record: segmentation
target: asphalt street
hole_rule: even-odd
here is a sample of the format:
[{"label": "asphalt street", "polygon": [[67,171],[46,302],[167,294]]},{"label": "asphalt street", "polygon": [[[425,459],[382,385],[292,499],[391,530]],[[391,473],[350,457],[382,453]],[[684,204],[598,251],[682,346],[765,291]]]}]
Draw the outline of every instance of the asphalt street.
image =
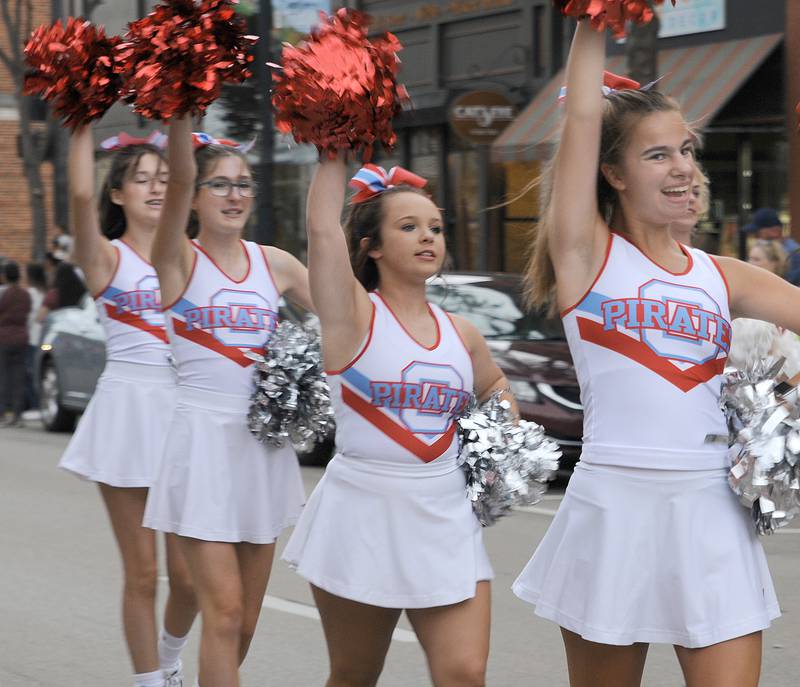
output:
[{"label": "asphalt street", "polygon": [[[131,684],[129,664],[119,622],[120,567],[116,548],[96,487],[57,470],[56,464],[69,436],[44,433],[34,422],[26,428],[0,428],[0,687],[124,687]],[[530,607],[513,596],[509,587],[542,536],[561,499],[560,490],[554,490],[536,507],[520,512],[484,532],[496,575],[493,587],[493,629],[488,684],[494,687],[567,686],[566,669],[558,628],[534,615]],[[282,563],[276,561],[258,630],[242,672],[245,686],[315,687],[323,685],[328,665],[322,632],[306,583]],[[800,684],[800,524],[764,541],[784,615],[764,634],[764,666],[762,684],[767,687],[793,687]],[[380,687],[422,687],[429,684],[422,651],[402,618],[389,654]],[[643,684],[648,687],[680,687],[683,683],[671,647],[652,646]],[[193,678],[200,623],[196,624],[184,657]],[[303,476],[309,493],[322,473],[321,468],[303,468]]]}]

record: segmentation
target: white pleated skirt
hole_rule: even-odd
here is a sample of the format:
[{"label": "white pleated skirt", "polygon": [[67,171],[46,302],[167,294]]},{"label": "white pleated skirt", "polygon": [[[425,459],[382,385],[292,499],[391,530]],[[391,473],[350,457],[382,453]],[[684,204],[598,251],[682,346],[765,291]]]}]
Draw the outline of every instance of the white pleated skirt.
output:
[{"label": "white pleated skirt", "polygon": [[340,597],[384,608],[425,608],[452,604],[475,597],[477,581],[492,579],[493,574],[483,543],[481,529],[466,495],[464,474],[453,461],[409,465],[337,455],[330,463],[311,496],[282,556],[300,575],[319,588]]},{"label": "white pleated skirt", "polygon": [[117,487],[150,487],[158,471],[164,443],[175,403],[176,376],[172,367],[109,361],[99,379],[94,393],[59,463],[59,467],[84,479]]},{"label": "white pleated skirt", "polygon": [[578,462],[562,503],[535,553],[514,584],[513,591],[520,598],[535,605],[535,613],[591,641],[608,644],[667,643],[691,648],[707,646],[765,629],[780,612],[765,556],[747,510],[740,505],[727,483],[727,470],[671,471],[601,466]]},{"label": "white pleated skirt", "polygon": [[282,530],[296,521],[305,499],[297,458],[292,447],[269,448],[258,442],[247,428],[247,413],[251,399],[178,386],[176,407],[168,433],[159,474],[149,493],[143,523],[145,527],[207,541],[266,544],[274,542]]}]

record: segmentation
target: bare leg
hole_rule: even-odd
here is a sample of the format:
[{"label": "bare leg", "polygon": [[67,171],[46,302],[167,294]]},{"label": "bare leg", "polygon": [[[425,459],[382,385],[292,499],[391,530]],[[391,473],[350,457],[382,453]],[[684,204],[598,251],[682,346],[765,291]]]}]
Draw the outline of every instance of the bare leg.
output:
[{"label": "bare leg", "polygon": [[239,687],[239,649],[244,611],[244,594],[235,543],[211,542],[183,537],[177,537],[192,576],[202,617],[199,664],[199,679],[201,684],[216,687]]},{"label": "bare leg", "polygon": [[164,626],[167,632],[175,637],[183,637],[188,634],[197,614],[197,600],[189,569],[180,548],[177,536],[173,534],[165,534],[168,576],[169,582],[169,594],[166,604],[164,619]]},{"label": "bare leg", "polygon": [[107,509],[122,559],[124,574],[124,584],[122,614],[124,632],[135,674],[155,671],[159,669],[155,607],[157,579],[157,565],[155,532],[141,526],[147,496],[148,488],[120,488],[100,483],[99,488]]},{"label": "bare leg", "polygon": [[406,612],[426,654],[432,681],[435,687],[485,687],[490,637],[491,590],[489,581],[481,581],[477,585],[475,597],[456,604],[425,609],[410,609]]},{"label": "bare leg", "polygon": [[390,609],[368,605],[341,598],[311,585],[311,589],[320,614],[328,648],[330,664],[330,675],[325,687],[374,687],[377,683],[390,645],[392,633],[401,614],[401,609]]},{"label": "bare leg", "polygon": [[239,665],[244,661],[254,634],[263,603],[265,592],[270,576],[275,547],[275,543],[266,545],[260,544],[241,543],[236,545],[236,549],[239,565],[243,589],[243,616],[239,648]]},{"label": "bare leg", "polygon": [[757,687],[760,676],[762,652],[762,632],[758,632],[702,648],[691,649],[678,646],[674,647],[688,687]]},{"label": "bare leg", "polygon": [[648,644],[639,643],[627,646],[610,645],[588,641],[574,633],[562,628],[562,634],[567,658],[570,684],[571,687],[640,687],[648,646]]}]

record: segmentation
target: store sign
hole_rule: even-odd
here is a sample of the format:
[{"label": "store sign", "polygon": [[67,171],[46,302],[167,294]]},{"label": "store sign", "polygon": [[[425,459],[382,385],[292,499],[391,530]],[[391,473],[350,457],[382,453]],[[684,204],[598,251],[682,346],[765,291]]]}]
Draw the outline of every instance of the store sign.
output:
[{"label": "store sign", "polygon": [[493,142],[514,119],[516,115],[516,106],[505,96],[499,93],[491,91],[472,91],[462,95],[451,104],[448,115],[448,120],[452,129],[461,137],[474,143],[487,144]]},{"label": "store sign", "polygon": [[726,0],[682,0],[674,6],[668,1],[659,7],[660,23],[659,37],[664,38],[726,29]]}]

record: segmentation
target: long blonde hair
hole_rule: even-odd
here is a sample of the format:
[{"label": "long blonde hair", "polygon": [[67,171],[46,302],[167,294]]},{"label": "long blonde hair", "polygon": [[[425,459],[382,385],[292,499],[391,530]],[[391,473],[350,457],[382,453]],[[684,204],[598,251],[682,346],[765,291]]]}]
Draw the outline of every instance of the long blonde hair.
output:
[{"label": "long blonde hair", "polygon": [[[610,221],[617,204],[617,193],[608,182],[601,170],[603,165],[616,165],[620,163],[623,152],[629,141],[631,132],[636,122],[646,116],[658,112],[681,111],[677,101],[655,90],[622,90],[611,92],[604,97],[600,149],[596,188],[598,209],[606,222]],[[539,196],[540,218],[533,231],[532,239],[533,249],[526,268],[526,300],[529,306],[536,308],[554,305],[555,274],[549,253],[549,235],[553,229],[551,211],[552,188],[554,168],[558,161],[558,147],[541,175],[527,186],[526,191],[538,186]]]}]

